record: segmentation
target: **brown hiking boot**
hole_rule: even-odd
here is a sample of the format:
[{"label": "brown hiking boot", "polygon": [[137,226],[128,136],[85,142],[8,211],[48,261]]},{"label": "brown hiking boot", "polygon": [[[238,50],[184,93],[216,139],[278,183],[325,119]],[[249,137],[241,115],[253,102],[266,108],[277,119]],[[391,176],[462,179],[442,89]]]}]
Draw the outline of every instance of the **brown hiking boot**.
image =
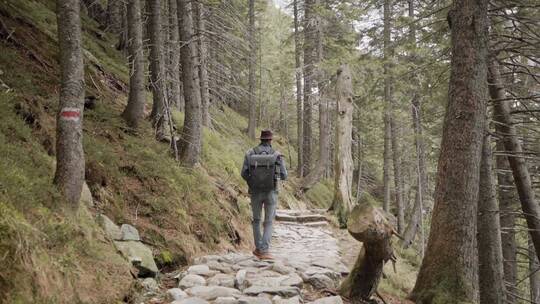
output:
[{"label": "brown hiking boot", "polygon": [[252,252],[254,256],[260,259],[261,259],[262,252],[261,252],[257,249],[256,249]]},{"label": "brown hiking boot", "polygon": [[257,257],[261,260],[272,260],[275,258],[268,252],[259,252],[259,255]]}]

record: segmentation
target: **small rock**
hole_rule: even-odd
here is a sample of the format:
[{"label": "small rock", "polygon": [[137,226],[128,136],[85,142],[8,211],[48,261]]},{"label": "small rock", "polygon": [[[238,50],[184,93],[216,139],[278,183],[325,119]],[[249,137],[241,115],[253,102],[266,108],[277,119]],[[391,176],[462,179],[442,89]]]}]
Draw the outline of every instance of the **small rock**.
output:
[{"label": "small rock", "polygon": [[336,282],[327,276],[323,274],[314,274],[314,275],[308,278],[307,281],[310,284],[314,287],[318,289],[334,289],[336,286]]},{"label": "small rock", "polygon": [[252,260],[255,258],[251,255],[241,254],[232,252],[222,256],[222,260],[227,263],[230,264],[236,264],[242,261],[247,260]]},{"label": "small rock", "polygon": [[277,261],[272,265],[271,270],[272,270],[281,274],[290,274],[295,272],[295,269],[292,267],[284,265],[282,262]]},{"label": "small rock", "polygon": [[115,241],[114,244],[127,260],[135,266],[139,270],[138,277],[153,277],[157,274],[158,270],[157,266],[155,263],[151,249],[146,246],[140,242],[136,241]]},{"label": "small rock", "polygon": [[247,284],[246,280],[247,270],[245,269],[241,269],[236,273],[235,280],[235,287],[238,289],[242,290],[248,287]]},{"label": "small rock", "polygon": [[273,303],[276,304],[300,304],[301,302],[299,296],[291,297],[293,298],[284,299],[278,296],[275,296],[273,299]]},{"label": "small rock", "polygon": [[231,297],[238,296],[241,294],[239,290],[220,286],[196,286],[186,290],[187,293],[200,298],[207,300],[214,300],[219,297]]},{"label": "small rock", "polygon": [[268,262],[262,261],[246,260],[244,260],[239,262],[232,268],[239,267],[252,267],[259,268],[266,267],[270,265]]},{"label": "small rock", "polygon": [[182,300],[188,297],[187,293],[182,290],[179,288],[173,288],[167,290],[167,294],[173,301],[177,301]]},{"label": "small rock", "polygon": [[310,277],[316,274],[322,274],[327,276],[334,280],[338,280],[341,278],[341,274],[337,273],[332,270],[325,268],[313,266],[312,266],[307,269],[304,273],[307,277]]},{"label": "small rock", "polygon": [[222,257],[217,255],[209,255],[200,257],[194,259],[194,264],[197,265],[202,264],[206,264],[212,261],[220,262],[222,259]]},{"label": "small rock", "polygon": [[223,273],[232,273],[233,271],[232,267],[229,265],[221,263],[217,261],[209,261],[207,264],[210,269],[210,270],[214,270],[219,271]]},{"label": "small rock", "polygon": [[341,297],[337,296],[330,296],[332,297],[327,297],[318,299],[312,302],[308,302],[311,304],[343,304]]},{"label": "small rock", "polygon": [[232,297],[218,297],[214,302],[214,304],[239,304],[239,302],[236,298]]},{"label": "small rock", "polygon": [[235,286],[235,277],[231,275],[220,273],[218,274],[217,274],[213,277],[209,279],[208,280],[207,282],[209,286],[222,286],[232,288],[236,287]]},{"label": "small rock", "polygon": [[140,241],[140,237],[137,229],[131,225],[127,224],[123,224],[120,228],[122,237],[122,240],[127,241]]},{"label": "small rock", "polygon": [[243,297],[239,299],[239,304],[272,304],[272,302],[270,299],[263,297]]},{"label": "small rock", "polygon": [[156,280],[152,278],[144,278],[146,279],[142,280],[141,284],[145,290],[153,292],[154,291],[158,290],[158,284]]},{"label": "small rock", "polygon": [[296,296],[300,294],[300,290],[297,287],[287,286],[270,287],[266,286],[252,286],[244,290],[244,294],[251,296],[255,296],[262,293],[266,293],[272,295],[279,295],[287,298]]},{"label": "small rock", "polygon": [[203,299],[195,297],[192,297],[184,299],[180,300],[177,300],[171,303],[172,304],[209,304],[209,302]]},{"label": "small rock", "polygon": [[324,221],[319,221],[315,222],[312,222],[303,224],[306,226],[313,227],[325,227],[329,225],[328,222]]},{"label": "small rock", "polygon": [[295,273],[288,274],[290,275],[285,276],[283,280],[281,280],[280,285],[285,286],[294,286],[299,287],[302,285],[303,281],[303,280],[299,275]]},{"label": "small rock", "polygon": [[97,221],[98,223],[102,228],[108,237],[109,237],[113,240],[121,240],[122,238],[122,234],[119,227],[109,218],[105,215],[100,213],[97,217]]},{"label": "small rock", "polygon": [[208,277],[213,275],[217,273],[218,272],[210,270],[209,266],[204,264],[200,265],[194,265],[189,267],[187,271],[190,274],[192,274],[204,276]]},{"label": "small rock", "polygon": [[193,274],[187,274],[181,279],[179,283],[179,287],[184,289],[189,288],[196,286],[203,286],[207,284],[206,279],[203,277],[199,275]]}]

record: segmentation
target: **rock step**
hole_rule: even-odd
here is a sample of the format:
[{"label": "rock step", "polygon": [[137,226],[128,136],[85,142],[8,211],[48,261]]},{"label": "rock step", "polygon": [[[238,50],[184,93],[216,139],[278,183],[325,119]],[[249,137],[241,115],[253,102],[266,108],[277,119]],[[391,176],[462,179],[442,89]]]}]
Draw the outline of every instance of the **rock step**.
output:
[{"label": "rock step", "polygon": [[313,214],[291,215],[277,212],[275,219],[278,221],[289,222],[307,223],[320,222],[327,221],[327,217],[323,215]]}]

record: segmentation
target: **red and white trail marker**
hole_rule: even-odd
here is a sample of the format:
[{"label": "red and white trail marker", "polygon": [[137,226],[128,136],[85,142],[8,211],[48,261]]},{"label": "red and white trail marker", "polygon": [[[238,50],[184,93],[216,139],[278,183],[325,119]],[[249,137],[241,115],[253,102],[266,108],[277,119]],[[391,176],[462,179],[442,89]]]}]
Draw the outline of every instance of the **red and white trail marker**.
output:
[{"label": "red and white trail marker", "polygon": [[62,120],[78,122],[80,118],[80,111],[78,108],[74,108],[66,107],[67,108],[62,108],[60,112],[60,119]]}]

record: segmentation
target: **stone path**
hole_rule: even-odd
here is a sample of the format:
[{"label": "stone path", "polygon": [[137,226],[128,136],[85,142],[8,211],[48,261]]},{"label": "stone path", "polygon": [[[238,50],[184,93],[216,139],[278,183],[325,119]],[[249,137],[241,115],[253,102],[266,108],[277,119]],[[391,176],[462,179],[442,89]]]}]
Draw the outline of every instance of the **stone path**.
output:
[{"label": "stone path", "polygon": [[272,261],[262,261],[254,257],[249,253],[229,253],[222,255],[211,255],[197,258],[192,266],[175,276],[177,287],[163,291],[152,277],[142,280],[142,285],[146,291],[139,303],[208,304],[291,304],[302,303],[325,304],[339,304],[343,302],[339,296],[328,296],[328,290],[334,290],[348,270],[341,260],[339,245],[323,215],[317,212],[301,211],[279,210],[276,219],[271,252],[276,259]]}]

